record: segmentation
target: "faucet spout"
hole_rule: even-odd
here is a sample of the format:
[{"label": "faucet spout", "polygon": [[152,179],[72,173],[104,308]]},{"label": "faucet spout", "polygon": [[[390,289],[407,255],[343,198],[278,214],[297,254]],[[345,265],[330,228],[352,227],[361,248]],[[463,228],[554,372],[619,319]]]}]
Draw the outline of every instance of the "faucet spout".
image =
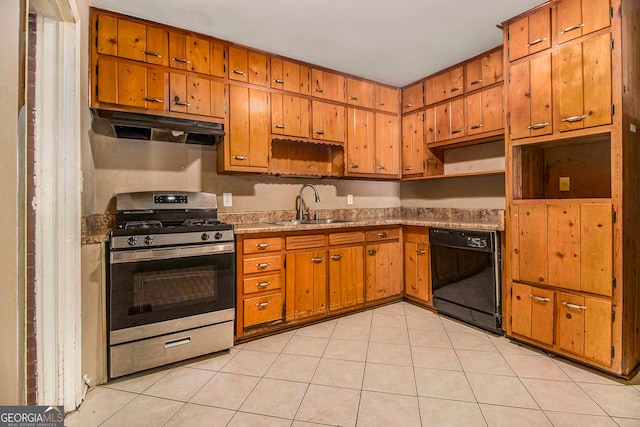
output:
[{"label": "faucet spout", "polygon": [[[315,194],[315,199],[316,203],[321,201],[317,190],[315,186],[311,184],[304,184],[301,188],[299,192],[298,218],[299,220],[303,220],[304,219],[303,198],[303,192],[305,188],[309,187],[313,189]],[[308,208],[307,210],[307,215],[308,213]]]}]

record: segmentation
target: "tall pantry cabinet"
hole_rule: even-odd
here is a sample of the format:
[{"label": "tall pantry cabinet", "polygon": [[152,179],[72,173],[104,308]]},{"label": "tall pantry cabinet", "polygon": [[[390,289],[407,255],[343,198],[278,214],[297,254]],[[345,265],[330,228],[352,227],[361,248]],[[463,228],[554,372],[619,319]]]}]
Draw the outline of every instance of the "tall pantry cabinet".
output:
[{"label": "tall pantry cabinet", "polygon": [[637,128],[640,124],[640,72],[640,28],[640,3],[635,0],[560,0],[548,2],[504,23],[506,131],[505,136],[507,215],[507,255],[505,259],[506,304],[505,321],[507,335],[618,375],[629,376],[640,361],[640,306],[639,265],[640,141]]}]

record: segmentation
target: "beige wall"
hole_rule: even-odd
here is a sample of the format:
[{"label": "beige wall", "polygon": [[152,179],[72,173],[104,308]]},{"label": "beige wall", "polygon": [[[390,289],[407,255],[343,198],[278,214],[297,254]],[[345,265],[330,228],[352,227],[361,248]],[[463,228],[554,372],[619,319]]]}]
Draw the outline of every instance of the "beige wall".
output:
[{"label": "beige wall", "polygon": [[0,259],[1,280],[0,285],[0,299],[4,307],[0,311],[0,341],[2,345],[2,353],[0,367],[0,405],[14,405],[24,403],[23,386],[24,367],[22,365],[24,354],[22,309],[18,308],[24,303],[20,293],[24,291],[24,284],[19,261],[20,240],[24,237],[19,231],[19,216],[23,209],[20,202],[18,175],[22,169],[19,165],[18,138],[19,138],[18,113],[20,101],[20,46],[21,40],[20,23],[23,18],[20,11],[21,0],[3,1],[0,23],[2,34],[0,43],[3,54],[0,63],[0,93],[3,97],[0,107],[0,117],[3,123],[2,138],[0,145],[0,168],[3,177],[0,181],[0,194],[4,202],[0,204]]}]

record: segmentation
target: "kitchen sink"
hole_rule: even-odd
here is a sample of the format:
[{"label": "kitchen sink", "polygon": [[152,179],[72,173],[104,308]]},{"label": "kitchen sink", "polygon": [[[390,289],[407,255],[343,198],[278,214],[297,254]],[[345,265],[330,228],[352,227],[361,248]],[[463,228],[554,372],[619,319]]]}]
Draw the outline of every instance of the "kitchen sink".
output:
[{"label": "kitchen sink", "polygon": [[283,221],[267,222],[270,224],[286,226],[308,225],[311,224],[327,224],[342,223],[351,222],[351,220],[335,219],[327,218],[325,219],[306,219],[300,220],[298,219]]}]

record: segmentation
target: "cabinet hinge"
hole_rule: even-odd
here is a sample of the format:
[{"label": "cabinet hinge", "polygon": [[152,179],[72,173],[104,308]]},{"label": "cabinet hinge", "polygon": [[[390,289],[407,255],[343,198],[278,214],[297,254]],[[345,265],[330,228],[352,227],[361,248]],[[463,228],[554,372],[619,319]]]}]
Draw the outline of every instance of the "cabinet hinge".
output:
[{"label": "cabinet hinge", "polygon": [[610,7],[610,18],[613,19],[614,15],[614,11],[613,7]]},{"label": "cabinet hinge", "polygon": [[617,282],[616,277],[613,277],[612,280],[612,288],[615,289],[616,289],[617,286]]},{"label": "cabinet hinge", "polygon": [[612,39],[611,42],[611,51],[614,51],[614,39]]},{"label": "cabinet hinge", "polygon": [[509,324],[512,325],[512,316],[510,316],[509,320]]},{"label": "cabinet hinge", "polygon": [[510,295],[512,298],[513,294],[513,288],[511,288],[510,291]]},{"label": "cabinet hinge", "polygon": [[617,219],[617,215],[616,211],[612,211],[612,223],[616,223]]},{"label": "cabinet hinge", "polygon": [[507,41],[511,40],[510,39],[510,31],[508,31],[507,34]]},{"label": "cabinet hinge", "polygon": [[615,322],[616,312],[614,311],[612,311],[611,314],[612,323],[614,323]]},{"label": "cabinet hinge", "polygon": [[227,72],[226,68],[226,64],[223,64],[223,74],[226,74]]},{"label": "cabinet hinge", "polygon": [[423,112],[422,116],[422,120],[424,123],[425,119],[425,115]]},{"label": "cabinet hinge", "polygon": [[510,59],[510,48],[508,48],[507,51],[507,59]]},{"label": "cabinet hinge", "polygon": [[508,78],[507,79],[509,84],[510,82],[510,73],[508,73]]},{"label": "cabinet hinge", "polygon": [[286,257],[283,262],[283,265],[286,270],[287,265],[286,259]]},{"label": "cabinet hinge", "polygon": [[615,356],[615,347],[612,346],[611,349],[611,358],[614,358]]},{"label": "cabinet hinge", "polygon": [[612,104],[611,107],[611,115],[614,116],[615,114],[615,104]]}]

